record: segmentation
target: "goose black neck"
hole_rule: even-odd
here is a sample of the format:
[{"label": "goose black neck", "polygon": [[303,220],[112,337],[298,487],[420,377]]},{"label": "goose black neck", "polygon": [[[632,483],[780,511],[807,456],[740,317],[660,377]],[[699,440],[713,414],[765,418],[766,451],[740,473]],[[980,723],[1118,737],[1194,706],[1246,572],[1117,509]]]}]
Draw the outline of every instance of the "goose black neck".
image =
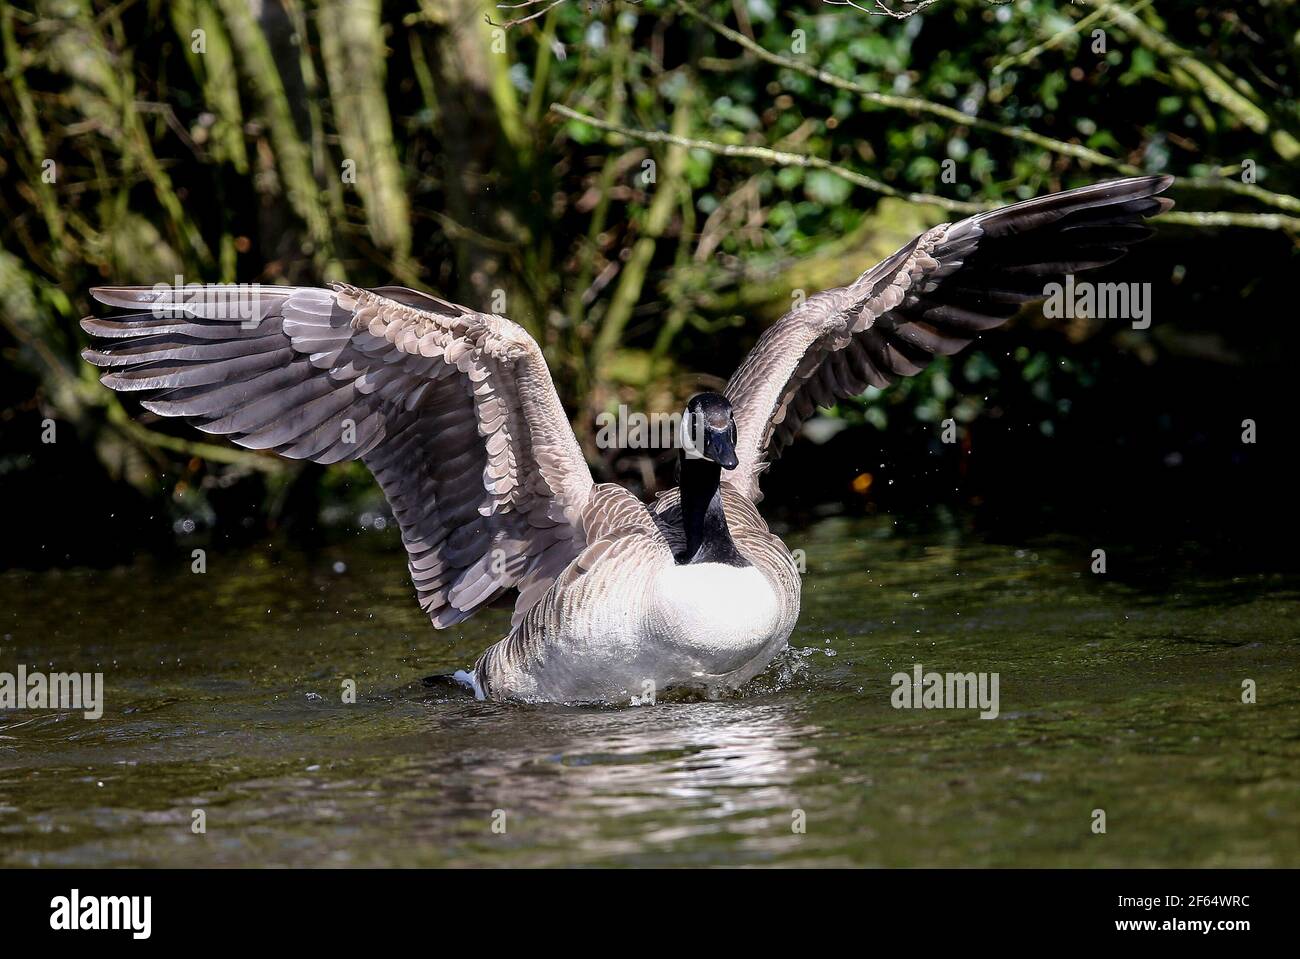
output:
[{"label": "goose black neck", "polygon": [[719,563],[734,566],[750,565],[738,552],[731,537],[724,512],[720,487],[721,467],[712,461],[687,457],[684,453],[680,459],[680,483],[683,526],[687,542],[686,551],[678,556],[678,564]]}]

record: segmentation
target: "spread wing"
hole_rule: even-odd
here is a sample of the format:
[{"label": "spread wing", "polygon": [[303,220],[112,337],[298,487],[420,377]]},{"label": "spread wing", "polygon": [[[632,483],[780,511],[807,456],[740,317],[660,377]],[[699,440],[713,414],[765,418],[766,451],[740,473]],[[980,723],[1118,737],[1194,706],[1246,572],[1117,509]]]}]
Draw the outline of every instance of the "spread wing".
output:
[{"label": "spread wing", "polygon": [[585,545],[582,520],[593,482],[536,343],[517,324],[402,288],[367,290],[335,283],[330,289],[220,286],[179,288],[107,287],[91,291],[99,302],[133,312],[82,321],[83,329],[106,342],[82,355],[105,370],[101,382],[117,391],[144,391],[144,407],[160,415],[183,417],[202,431],[227,436],[238,445],[320,463],[359,459],[374,473],[400,525],[420,603],[438,628],[455,624],[512,586],[520,590],[517,618]]},{"label": "spread wing", "polygon": [[923,369],[935,355],[953,355],[986,330],[1000,325],[1026,302],[1044,298],[1044,286],[1070,274],[1112,263],[1152,232],[1141,220],[1172,207],[1172,201],[1156,196],[1172,182],[1171,177],[1151,176],[1111,181],[1029,200],[932,228],[845,287],[815,294],[766,330],[724,389],[736,418],[738,465],[730,482],[756,502],[761,498],[759,475],[791,440],[815,408],[860,394],[868,386],[883,387]]}]

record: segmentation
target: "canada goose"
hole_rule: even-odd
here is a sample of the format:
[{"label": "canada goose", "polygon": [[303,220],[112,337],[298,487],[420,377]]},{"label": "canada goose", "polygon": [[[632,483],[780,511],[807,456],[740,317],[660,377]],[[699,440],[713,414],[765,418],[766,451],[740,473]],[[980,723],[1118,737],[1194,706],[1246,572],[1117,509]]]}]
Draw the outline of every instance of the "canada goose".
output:
[{"label": "canada goose", "polygon": [[510,633],[457,676],[481,698],[619,702],[674,687],[734,689],[759,674],[785,645],[800,610],[800,581],[791,555],[758,513],[760,474],[791,440],[814,409],[919,372],[936,354],[952,355],[1066,275],[1111,263],[1152,231],[1140,221],[1173,205],[1159,195],[1172,179],[1152,176],[1116,180],[1034,199],[931,228],[847,286],[814,294],[764,332],[721,393],[695,395],[683,413],[679,486],[648,506],[616,484],[594,484],[537,344],[516,323],[401,287],[265,288],[242,292],[252,309],[231,317],[226,299],[242,295],[234,288],[99,287],[91,292],[98,301],[133,313],[81,321],[85,331],[112,344],[82,353],[115,391],[145,391],[145,408],[250,447],[323,463],[359,458],[373,471],[400,525],[419,602],[437,628],[452,626],[509,589],[518,590]]}]

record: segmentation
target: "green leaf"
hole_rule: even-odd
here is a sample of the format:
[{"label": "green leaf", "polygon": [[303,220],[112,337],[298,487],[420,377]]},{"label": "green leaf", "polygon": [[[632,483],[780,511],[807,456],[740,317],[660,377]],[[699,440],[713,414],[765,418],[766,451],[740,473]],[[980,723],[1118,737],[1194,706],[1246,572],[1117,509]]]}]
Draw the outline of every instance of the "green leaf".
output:
[{"label": "green leaf", "polygon": [[805,183],[805,192],[809,198],[823,205],[837,205],[846,201],[853,189],[852,184],[836,175],[824,170],[813,170],[808,172]]}]

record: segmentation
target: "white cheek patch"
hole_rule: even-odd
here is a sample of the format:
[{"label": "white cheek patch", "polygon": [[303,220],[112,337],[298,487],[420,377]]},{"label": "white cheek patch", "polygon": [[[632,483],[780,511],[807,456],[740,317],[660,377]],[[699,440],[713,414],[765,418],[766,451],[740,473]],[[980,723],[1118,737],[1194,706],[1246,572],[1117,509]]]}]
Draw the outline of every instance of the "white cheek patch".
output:
[{"label": "white cheek patch", "polygon": [[683,413],[681,418],[680,435],[681,446],[689,459],[705,459],[703,452],[695,442],[693,420],[688,407]]}]

